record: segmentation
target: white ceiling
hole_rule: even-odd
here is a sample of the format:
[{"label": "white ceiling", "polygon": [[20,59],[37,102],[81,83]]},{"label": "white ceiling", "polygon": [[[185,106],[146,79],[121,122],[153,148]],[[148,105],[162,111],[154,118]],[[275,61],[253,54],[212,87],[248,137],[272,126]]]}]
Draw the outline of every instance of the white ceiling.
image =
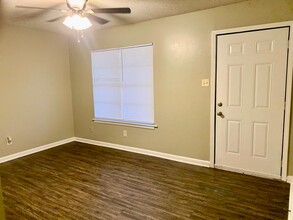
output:
[{"label": "white ceiling", "polygon": [[[89,0],[87,4],[87,8],[123,7],[130,7],[132,12],[131,14],[119,15],[112,15],[100,14],[99,16],[110,21],[109,23],[104,25],[96,24],[93,25],[92,29],[104,28],[114,26],[135,23],[148,20],[191,12],[207,9],[240,2],[246,1],[248,0]],[[62,25],[62,21],[51,23],[45,21],[62,15],[61,12],[55,11],[46,11],[45,14],[43,10],[31,9],[23,9],[15,8],[16,5],[27,6],[50,8],[54,7],[60,9],[67,9],[67,7],[64,0],[0,0],[0,8],[1,22],[8,24],[33,28],[43,29],[57,32],[66,30],[66,27]]]}]

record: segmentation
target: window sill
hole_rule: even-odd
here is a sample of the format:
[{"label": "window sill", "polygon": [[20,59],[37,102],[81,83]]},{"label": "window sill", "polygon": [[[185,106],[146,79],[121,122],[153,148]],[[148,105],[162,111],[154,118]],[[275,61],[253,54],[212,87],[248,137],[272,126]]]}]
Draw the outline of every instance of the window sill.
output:
[{"label": "window sill", "polygon": [[139,128],[145,129],[149,129],[154,130],[156,128],[158,128],[158,125],[152,124],[147,124],[131,122],[121,121],[110,120],[102,119],[92,119],[93,122],[103,124],[114,125],[123,126]]}]

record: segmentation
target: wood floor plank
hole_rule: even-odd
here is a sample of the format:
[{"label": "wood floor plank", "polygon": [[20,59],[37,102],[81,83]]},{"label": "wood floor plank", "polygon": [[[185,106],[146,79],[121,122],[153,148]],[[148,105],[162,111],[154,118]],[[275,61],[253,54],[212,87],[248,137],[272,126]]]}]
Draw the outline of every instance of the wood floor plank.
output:
[{"label": "wood floor plank", "polygon": [[73,142],[68,144],[5,163],[0,166],[6,216],[7,220],[38,219],[67,219],[71,220],[94,219],[139,219],[222,219],[286,219],[288,214],[289,184],[279,181],[264,179],[218,170],[189,165],[167,160],[111,149]]}]

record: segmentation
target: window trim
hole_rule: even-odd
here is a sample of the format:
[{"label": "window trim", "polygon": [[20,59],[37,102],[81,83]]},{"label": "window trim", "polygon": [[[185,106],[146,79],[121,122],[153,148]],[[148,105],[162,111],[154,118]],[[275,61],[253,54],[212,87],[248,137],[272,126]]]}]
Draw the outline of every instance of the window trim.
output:
[{"label": "window trim", "polygon": [[103,49],[92,50],[91,53],[98,52],[109,51],[116,50],[125,49],[136,48],[140,47],[153,46],[153,43],[147,43],[145,44],[132,45],[130,46],[118,47]]},{"label": "window trim", "polygon": [[158,128],[158,125],[154,124],[145,123],[130,121],[119,120],[115,120],[98,118],[95,118],[91,120],[94,121],[92,122],[103,124],[115,125],[122,126],[133,127],[145,129],[148,129],[155,130],[153,129]]}]

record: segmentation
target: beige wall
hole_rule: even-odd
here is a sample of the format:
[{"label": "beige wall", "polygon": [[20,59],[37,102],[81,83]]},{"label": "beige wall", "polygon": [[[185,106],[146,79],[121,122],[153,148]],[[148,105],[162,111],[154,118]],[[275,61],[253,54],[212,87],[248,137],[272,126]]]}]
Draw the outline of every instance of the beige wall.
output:
[{"label": "beige wall", "polygon": [[[68,47],[68,43],[66,38],[53,33],[9,26],[5,26],[0,29],[0,118],[0,157],[68,138],[74,135],[73,131],[71,86]],[[6,138],[9,134],[13,140],[13,144],[9,146],[6,145]]]},{"label": "beige wall", "polygon": [[[209,146],[210,88],[201,87],[201,79],[210,78],[211,68],[211,31],[221,29],[292,20],[293,16],[293,5],[292,0],[256,0],[228,6],[145,22],[137,24],[97,31],[94,37],[87,39],[82,45],[71,41],[70,48],[70,54],[75,130],[75,136],[136,147],[205,160],[209,160]],[[160,128],[153,130],[149,130],[109,125],[98,124],[91,121],[93,117],[93,103],[90,58],[90,51],[95,49],[116,47],[148,43],[154,42],[155,108],[155,121]],[[293,161],[290,159],[290,174],[293,174]],[[122,130],[128,130],[128,137],[123,137]],[[293,151],[290,155],[293,159]]]},{"label": "beige wall", "polygon": [[[291,112],[290,131],[289,144],[288,161],[288,171],[287,175],[289,175],[293,176],[293,122],[292,124],[293,119],[292,104],[291,107]],[[293,99],[292,97],[292,101],[293,103]]]}]

